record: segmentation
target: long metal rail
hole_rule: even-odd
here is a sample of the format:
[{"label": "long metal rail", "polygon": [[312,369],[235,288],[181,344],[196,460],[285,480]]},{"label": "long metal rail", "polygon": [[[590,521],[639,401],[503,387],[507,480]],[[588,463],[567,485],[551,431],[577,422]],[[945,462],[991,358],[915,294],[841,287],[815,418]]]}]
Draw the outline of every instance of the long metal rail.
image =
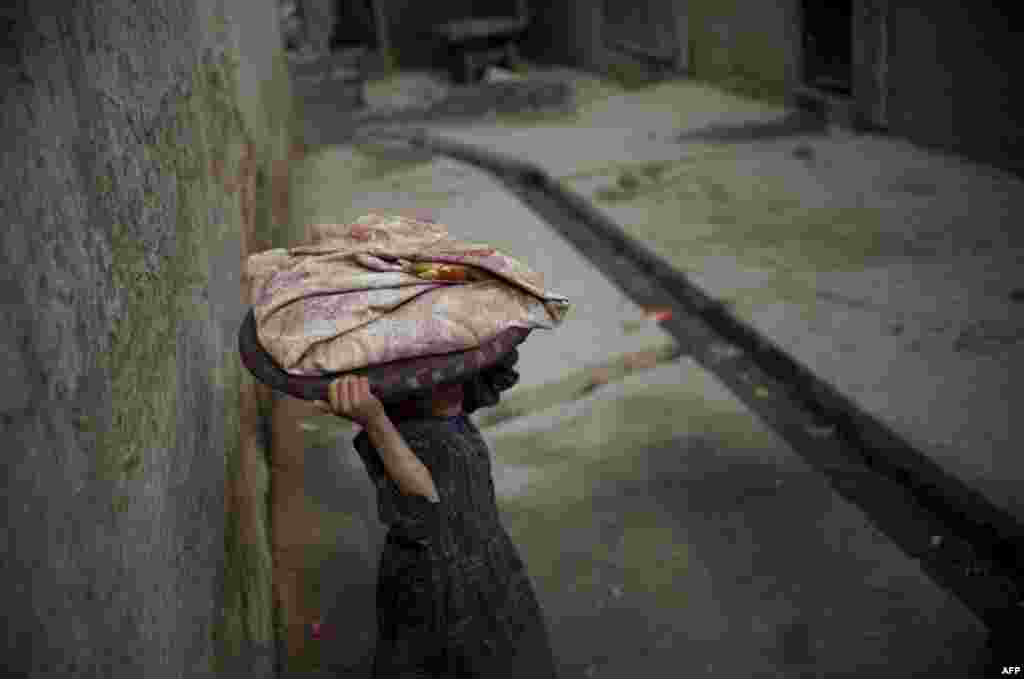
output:
[{"label": "long metal rail", "polygon": [[357,135],[377,141],[399,141],[482,168],[496,177],[528,207],[557,230],[639,305],[669,307],[675,313],[661,324],[688,354],[725,384],[811,466],[824,475],[837,493],[860,508],[883,533],[920,565],[933,581],[950,591],[985,623],[993,650],[1011,646],[1024,629],[1024,528],[1011,516],[932,461],[879,420],[871,416],[705,292],[643,244],[634,239],[582,197],[569,190],[535,164],[418,130],[364,129]]}]

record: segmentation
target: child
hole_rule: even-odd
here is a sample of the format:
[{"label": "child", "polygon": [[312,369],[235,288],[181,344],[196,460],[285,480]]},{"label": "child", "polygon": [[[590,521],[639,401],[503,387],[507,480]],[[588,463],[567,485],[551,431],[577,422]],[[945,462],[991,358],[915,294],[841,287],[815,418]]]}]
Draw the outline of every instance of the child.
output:
[{"label": "child", "polygon": [[358,423],[363,429],[353,442],[377,488],[380,519],[390,527],[380,563],[377,590],[378,631],[373,679],[408,677],[551,679],[557,675],[542,613],[519,553],[500,521],[493,484],[489,448],[468,415],[479,407],[497,404],[499,392],[512,386],[518,377],[511,367],[519,356],[514,349],[500,362],[463,383],[436,387],[427,398],[411,399],[387,409],[370,391],[366,378],[345,377],[331,383],[330,404],[319,402],[320,407]]}]

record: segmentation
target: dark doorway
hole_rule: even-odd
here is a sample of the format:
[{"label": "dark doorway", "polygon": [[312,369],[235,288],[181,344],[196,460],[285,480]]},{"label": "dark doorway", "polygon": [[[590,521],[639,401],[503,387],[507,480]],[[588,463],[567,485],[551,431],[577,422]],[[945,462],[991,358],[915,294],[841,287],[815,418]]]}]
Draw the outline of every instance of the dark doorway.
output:
[{"label": "dark doorway", "polygon": [[803,77],[805,85],[835,94],[850,96],[852,92],[852,0],[833,0],[826,2],[819,0],[802,0]]},{"label": "dark doorway", "polygon": [[675,33],[675,16],[672,3],[661,0],[604,0],[603,35],[605,44],[610,48],[657,62],[670,63],[675,59],[679,44],[679,40]]},{"label": "dark doorway", "polygon": [[375,49],[379,48],[373,0],[336,0],[336,21],[332,35],[331,44],[332,49],[344,49],[360,47]]}]

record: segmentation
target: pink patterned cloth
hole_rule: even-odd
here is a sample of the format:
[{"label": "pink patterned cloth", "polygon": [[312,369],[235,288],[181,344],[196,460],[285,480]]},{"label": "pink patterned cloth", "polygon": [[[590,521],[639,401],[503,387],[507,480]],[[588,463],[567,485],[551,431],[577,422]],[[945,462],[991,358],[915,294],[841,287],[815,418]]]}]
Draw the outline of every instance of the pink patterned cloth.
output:
[{"label": "pink patterned cloth", "polygon": [[[371,214],[346,225],[319,225],[314,228],[314,244],[286,249],[274,249],[249,256],[246,267],[259,340],[266,352],[289,374],[303,376],[343,372],[402,359],[434,355],[476,348],[510,327],[552,329],[561,323],[570,307],[567,298],[544,290],[542,277],[518,261],[486,245],[454,240],[443,225],[427,220]],[[414,265],[421,262],[469,265],[477,280],[465,282],[426,280],[413,273]]]}]

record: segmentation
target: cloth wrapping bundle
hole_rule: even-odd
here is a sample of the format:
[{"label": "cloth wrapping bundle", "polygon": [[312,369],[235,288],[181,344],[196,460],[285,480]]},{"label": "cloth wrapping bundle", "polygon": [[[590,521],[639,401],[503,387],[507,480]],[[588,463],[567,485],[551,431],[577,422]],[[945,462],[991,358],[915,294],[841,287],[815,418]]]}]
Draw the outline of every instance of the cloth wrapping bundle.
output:
[{"label": "cloth wrapping bundle", "polygon": [[562,322],[570,306],[565,297],[545,291],[542,277],[518,261],[486,245],[453,240],[443,225],[425,220],[369,214],[348,225],[319,225],[315,244],[285,249],[274,249],[249,256],[246,268],[260,344],[282,369],[295,376],[334,374],[409,358],[436,355],[478,347],[510,327],[552,329]]}]

